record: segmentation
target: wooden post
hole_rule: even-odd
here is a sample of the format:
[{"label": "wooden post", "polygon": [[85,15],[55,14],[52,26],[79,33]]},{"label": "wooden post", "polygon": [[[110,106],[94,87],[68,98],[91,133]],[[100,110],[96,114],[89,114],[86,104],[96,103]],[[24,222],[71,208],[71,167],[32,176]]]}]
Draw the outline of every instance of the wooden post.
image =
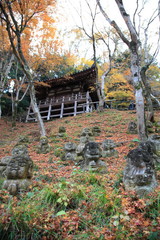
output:
[{"label": "wooden post", "polygon": [[62,101],[61,106],[60,118],[63,118],[64,105],[64,101],[63,103]]},{"label": "wooden post", "polygon": [[86,112],[89,112],[89,92],[87,90],[86,97]]},{"label": "wooden post", "polygon": [[77,112],[77,101],[75,99],[74,106],[74,116],[76,116]]},{"label": "wooden post", "polygon": [[64,105],[64,96],[62,100],[61,107],[60,118],[63,118]]},{"label": "wooden post", "polygon": [[27,117],[26,118],[26,122],[28,122],[30,110],[31,108],[31,104],[28,109]]},{"label": "wooden post", "polygon": [[50,100],[49,108],[48,111],[47,120],[50,120],[50,117],[52,105],[51,104],[52,100]]}]

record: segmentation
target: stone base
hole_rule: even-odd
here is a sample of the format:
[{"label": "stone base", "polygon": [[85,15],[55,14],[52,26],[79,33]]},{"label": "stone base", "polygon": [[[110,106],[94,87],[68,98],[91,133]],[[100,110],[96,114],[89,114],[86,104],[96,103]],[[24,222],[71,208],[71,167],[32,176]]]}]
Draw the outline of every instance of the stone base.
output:
[{"label": "stone base", "polygon": [[82,168],[83,171],[95,171],[103,174],[107,173],[107,167],[106,163],[100,160],[99,159],[97,163],[96,163],[93,161],[90,162],[89,165],[84,165]]},{"label": "stone base", "polygon": [[20,191],[25,190],[32,184],[32,181],[29,179],[20,179],[16,180],[5,180],[3,184],[3,188],[7,190],[12,195],[17,195]]},{"label": "stone base", "polygon": [[126,179],[126,180],[123,181],[125,186],[125,190],[131,191],[135,191],[137,194],[137,195],[141,197],[146,195],[154,190],[157,185],[157,182],[155,176],[153,176],[151,183],[147,185],[141,186],[134,185],[136,184],[131,180]]},{"label": "stone base", "polygon": [[118,151],[114,149],[113,150],[103,151],[102,152],[102,157],[104,158],[109,157],[113,157],[118,158]]}]

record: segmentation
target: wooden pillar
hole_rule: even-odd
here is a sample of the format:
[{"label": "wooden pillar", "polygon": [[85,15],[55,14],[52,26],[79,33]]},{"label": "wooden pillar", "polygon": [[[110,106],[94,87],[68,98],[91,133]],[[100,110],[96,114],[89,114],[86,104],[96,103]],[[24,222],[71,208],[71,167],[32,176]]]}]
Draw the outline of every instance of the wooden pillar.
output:
[{"label": "wooden pillar", "polygon": [[61,107],[60,118],[63,118],[64,106],[64,96],[62,100]]},{"label": "wooden pillar", "polygon": [[78,115],[77,114],[77,101],[75,99],[74,106],[74,116]]},{"label": "wooden pillar", "polygon": [[89,112],[89,92],[87,90],[86,97],[86,112]]},{"label": "wooden pillar", "polygon": [[50,117],[52,105],[51,104],[52,100],[50,100],[49,108],[48,111],[47,120],[50,120]]},{"label": "wooden pillar", "polygon": [[31,104],[28,109],[26,120],[26,122],[28,122],[30,110],[31,110]]}]

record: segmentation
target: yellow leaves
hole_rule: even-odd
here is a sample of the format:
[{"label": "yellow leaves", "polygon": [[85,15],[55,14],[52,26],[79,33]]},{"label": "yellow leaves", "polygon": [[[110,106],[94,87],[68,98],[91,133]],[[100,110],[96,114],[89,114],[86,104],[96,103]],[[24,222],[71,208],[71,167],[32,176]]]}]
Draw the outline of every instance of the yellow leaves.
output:
[{"label": "yellow leaves", "polygon": [[120,72],[116,69],[112,69],[109,76],[106,81],[105,86],[105,91],[108,99],[126,100],[130,100],[133,99],[133,88],[129,83],[125,76],[129,76],[130,73],[128,69],[126,70],[122,73]]}]

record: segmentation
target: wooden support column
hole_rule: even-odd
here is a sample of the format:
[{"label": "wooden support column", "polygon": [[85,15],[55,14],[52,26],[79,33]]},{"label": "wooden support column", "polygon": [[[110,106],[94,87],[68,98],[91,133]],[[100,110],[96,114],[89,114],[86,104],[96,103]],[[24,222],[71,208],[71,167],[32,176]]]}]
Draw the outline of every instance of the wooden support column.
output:
[{"label": "wooden support column", "polygon": [[28,122],[30,110],[31,110],[31,104],[28,109],[26,120],[26,122]]},{"label": "wooden support column", "polygon": [[60,118],[63,118],[64,106],[64,96],[62,100],[61,107]]},{"label": "wooden support column", "polygon": [[51,102],[53,101],[50,100],[49,108],[48,111],[47,120],[50,120],[50,117],[52,105]]},{"label": "wooden support column", "polygon": [[89,92],[87,90],[86,97],[86,112],[89,112]]},{"label": "wooden support column", "polygon": [[64,105],[64,101],[63,103],[62,101],[61,106],[60,118],[63,118]]},{"label": "wooden support column", "polygon": [[74,105],[74,116],[78,115],[77,114],[77,100],[75,100]]}]

